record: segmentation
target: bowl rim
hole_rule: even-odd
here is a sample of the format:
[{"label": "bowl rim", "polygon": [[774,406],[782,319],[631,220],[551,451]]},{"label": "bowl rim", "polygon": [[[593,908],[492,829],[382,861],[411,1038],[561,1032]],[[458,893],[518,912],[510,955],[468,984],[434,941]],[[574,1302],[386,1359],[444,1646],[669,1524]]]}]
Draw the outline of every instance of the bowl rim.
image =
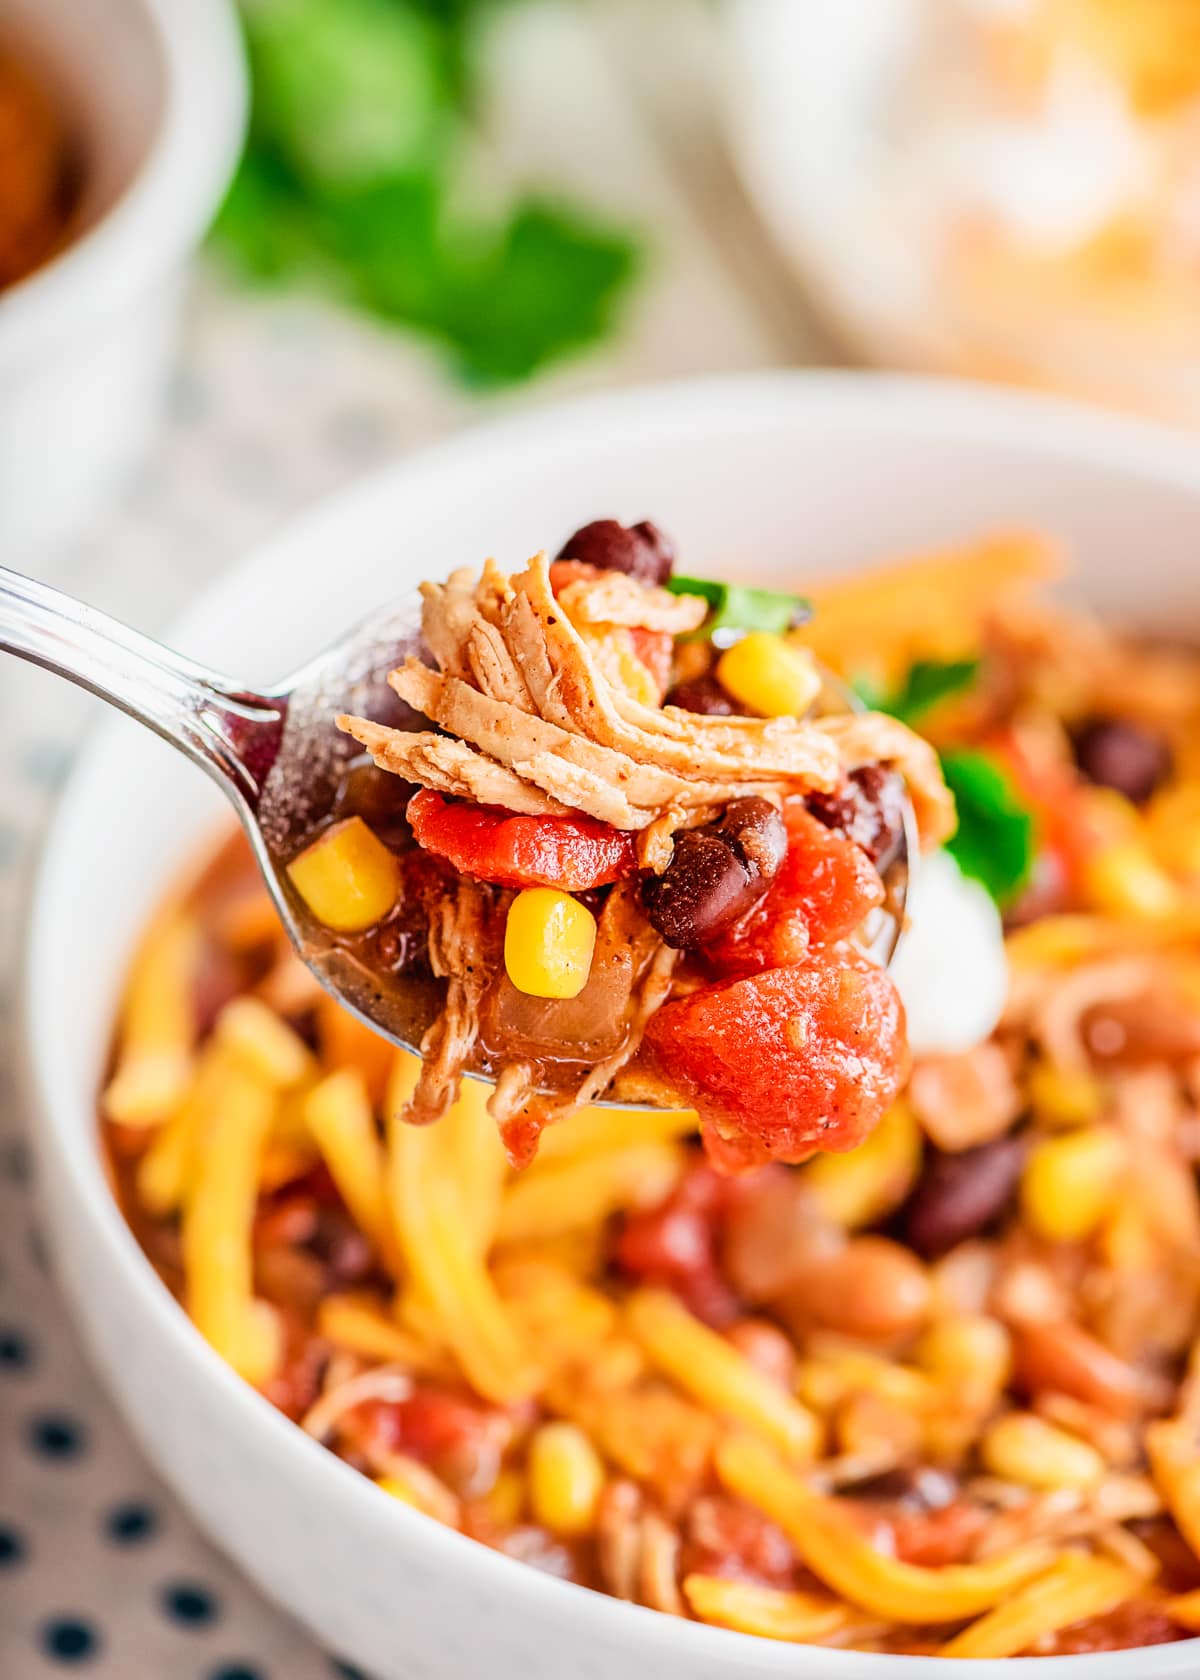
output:
[{"label": "bowl rim", "polygon": [[248,112],[248,79],[241,33],[231,0],[124,0],[143,19],[161,58],[161,114],[129,183],[99,220],[0,296],[0,373],[20,369],[106,316],[164,274],[203,233],[229,181],[242,146]]},{"label": "bowl rim", "polygon": [[[1200,449],[1180,431],[1139,418],[1105,414],[1073,402],[948,379],[859,372],[787,370],[673,381],[593,395],[472,426],[380,469],[302,512],[199,592],[165,634],[186,648],[193,625],[222,605],[233,607],[246,579],[278,569],[293,546],[331,538],[340,526],[401,502],[409,484],[432,478],[443,493],[460,495],[473,460],[551,455],[564,437],[575,450],[592,437],[685,437],[703,413],[721,412],[732,425],[738,412],[820,415],[824,423],[902,424],[910,434],[955,432],[1000,447],[1006,443],[1145,477],[1200,497]],[[169,1348],[181,1380],[201,1385],[219,1398],[229,1427],[263,1444],[264,1457],[289,1458],[309,1482],[325,1479],[368,1522],[368,1502],[380,1498],[372,1484],[301,1430],[234,1373],[195,1330],[135,1241],[104,1176],[99,1153],[72,1147],[79,1130],[96,1134],[93,1108],[80,1114],[72,1093],[71,1057],[64,1055],[46,954],[70,884],[59,857],[87,804],[86,772],[120,724],[115,720],[89,731],[44,836],[26,911],[18,1022],[19,1072],[43,1179],[53,1176],[110,1256],[149,1333]],[[392,1522],[411,1526],[411,1542],[463,1580],[488,1580],[507,1595],[516,1615],[536,1618],[546,1596],[570,1595],[581,1638],[598,1625],[645,1658],[702,1656],[726,1663],[731,1680],[752,1651],[756,1674],[794,1676],[800,1648],[672,1617],[543,1574],[393,1501]],[[1200,1641],[1186,1640],[1159,1647],[1034,1659],[1038,1680],[1080,1680],[1102,1672],[1105,1680],[1180,1680],[1194,1672]],[[963,1661],[819,1649],[826,1670],[852,1680],[931,1680],[931,1674],[998,1680],[1011,1674],[1008,1659]]]}]

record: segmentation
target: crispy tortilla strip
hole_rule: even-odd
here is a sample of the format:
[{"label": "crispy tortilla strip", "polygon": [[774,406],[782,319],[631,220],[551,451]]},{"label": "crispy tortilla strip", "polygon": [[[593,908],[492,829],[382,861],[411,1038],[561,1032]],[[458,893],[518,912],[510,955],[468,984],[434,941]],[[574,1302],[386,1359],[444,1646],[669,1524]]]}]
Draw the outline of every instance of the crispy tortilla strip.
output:
[{"label": "crispy tortilla strip", "polygon": [[479,616],[476,600],[476,576],[470,568],[459,568],[451,573],[445,584],[423,582],[419,589],[422,601],[422,634],[440,669],[463,680],[469,680],[471,674],[466,655],[466,641]]},{"label": "crispy tortilla strip", "polygon": [[571,808],[485,755],[477,752],[463,742],[429,732],[411,732],[384,727],[365,719],[344,715],[338,717],[337,724],[365,747],[379,767],[447,796],[465,798],[520,814],[536,815],[563,814]]},{"label": "crispy tortilla strip", "polygon": [[[514,582],[518,600],[527,599],[555,679],[541,694],[522,663],[535,700],[542,715],[642,764],[656,764],[689,780],[707,779],[717,785],[735,783],[783,780],[826,790],[836,785],[837,758],[818,731],[800,719],[715,718],[671,708],[649,708],[606,683],[582,637],[560,609],[551,587],[545,555],[538,555]],[[519,657],[529,644],[528,623],[521,625]]]},{"label": "crispy tortilla strip", "polygon": [[876,1550],[836,1502],[815,1493],[769,1446],[747,1434],[719,1442],[715,1459],[718,1477],[728,1490],[758,1507],[784,1530],[811,1571],[850,1602],[886,1620],[917,1625],[959,1621],[980,1614],[1006,1599],[1014,1589],[1048,1569],[1056,1555],[1050,1546],[1032,1543],[982,1563],[927,1568],[900,1562]]},{"label": "crispy tortilla strip", "polygon": [[953,797],[947,789],[935,749],[900,721],[877,712],[835,715],[817,720],[813,726],[835,746],[845,771],[880,762],[897,770],[906,783],[923,847],[930,848],[940,844],[955,832],[957,820]]},{"label": "crispy tortilla strip", "polygon": [[698,629],[707,615],[708,603],[698,595],[674,595],[665,589],[650,587],[623,573],[607,571],[593,579],[576,581],[561,591],[557,598],[575,625],[611,625],[665,632],[674,637]]},{"label": "crispy tortilla strip", "polygon": [[691,776],[656,764],[651,755],[641,759],[598,743],[583,732],[578,733],[485,695],[457,679],[441,676],[410,656],[404,667],[390,675],[390,684],[409,704],[455,735],[512,770],[519,763],[539,762],[544,780],[553,784],[553,768],[561,762],[569,779],[573,768],[595,779],[594,786],[608,789],[643,811],[637,821],[624,826],[644,827],[663,807],[721,802],[730,796],[727,784],[698,779],[695,747],[690,758]]},{"label": "crispy tortilla strip", "polygon": [[1143,1584],[1137,1574],[1106,1558],[1068,1552],[1061,1556],[1047,1573],[1019,1588],[1013,1595],[942,1646],[939,1656],[977,1659],[1011,1657],[1026,1651],[1041,1637],[1088,1618],[1104,1615],[1134,1595]]}]

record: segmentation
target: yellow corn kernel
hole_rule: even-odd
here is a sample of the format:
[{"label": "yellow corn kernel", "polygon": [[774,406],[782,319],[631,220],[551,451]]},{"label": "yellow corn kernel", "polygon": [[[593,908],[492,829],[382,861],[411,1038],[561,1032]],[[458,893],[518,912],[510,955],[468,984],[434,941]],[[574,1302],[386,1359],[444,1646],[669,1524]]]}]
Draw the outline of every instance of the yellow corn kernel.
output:
[{"label": "yellow corn kernel", "polygon": [[249,1063],[262,1078],[280,1090],[288,1090],[300,1084],[316,1071],[314,1057],[299,1035],[261,1000],[250,996],[242,996],[232,1000],[221,1011],[214,1028],[217,1038]]},{"label": "yellow corn kernel", "polygon": [[1040,1140],[1032,1149],[1025,1164],[1021,1185],[1021,1201],[1026,1222],[1036,1234],[1054,1241],[1081,1241],[1093,1233],[1109,1213],[1117,1197],[1125,1150],[1120,1134],[1109,1127],[1090,1126]]},{"label": "yellow corn kernel", "polygon": [[587,907],[567,893],[551,888],[537,887],[520,892],[511,905],[506,922],[504,954],[508,978],[519,991],[534,997],[566,999],[577,997],[587,983],[596,937],[596,920]]},{"label": "yellow corn kernel", "polygon": [[921,1131],[909,1106],[902,1101],[892,1107],[868,1139],[852,1151],[817,1156],[804,1171],[804,1181],[819,1211],[831,1221],[851,1231],[877,1222],[899,1205],[911,1187],[921,1163]]},{"label": "yellow corn kernel", "polygon": [[400,887],[399,861],[359,816],[353,816],[331,826],[294,859],[286,869],[294,887],[316,919],[334,931],[349,933],[363,931],[379,922],[394,906]]},{"label": "yellow corn kernel", "polygon": [[997,1319],[982,1314],[949,1317],[936,1321],[924,1332],[915,1350],[915,1360],[922,1369],[973,1402],[988,1403],[1002,1391],[1008,1380],[1012,1364],[1011,1339],[1005,1326]]},{"label": "yellow corn kernel", "polygon": [[1084,888],[1089,901],[1099,910],[1109,915],[1151,919],[1168,916],[1179,906],[1179,891],[1144,842],[1136,838],[1117,840],[1099,849],[1087,862],[1084,873]]},{"label": "yellow corn kernel", "polygon": [[554,1422],[540,1426],[531,1438],[528,1454],[528,1481],[530,1504],[535,1520],[560,1537],[583,1535],[591,1529],[605,1478],[603,1463],[585,1433],[572,1423]]},{"label": "yellow corn kernel", "polygon": [[722,654],[717,666],[717,679],[732,697],[753,712],[769,717],[803,715],[820,690],[821,681],[810,651],[772,633],[756,631],[749,633]]},{"label": "yellow corn kernel", "polygon": [[1095,1486],[1105,1477],[1106,1462],[1094,1447],[1031,1413],[1011,1412],[994,1421],[984,1434],[981,1445],[982,1460],[993,1474],[1008,1481],[1033,1488],[1047,1490],[1064,1488],[1085,1489]]},{"label": "yellow corn kernel", "polygon": [[1034,1111],[1041,1120],[1064,1126],[1081,1124],[1097,1119],[1104,1099],[1103,1084],[1089,1070],[1060,1068],[1049,1062],[1038,1062],[1027,1077],[1027,1092]]}]

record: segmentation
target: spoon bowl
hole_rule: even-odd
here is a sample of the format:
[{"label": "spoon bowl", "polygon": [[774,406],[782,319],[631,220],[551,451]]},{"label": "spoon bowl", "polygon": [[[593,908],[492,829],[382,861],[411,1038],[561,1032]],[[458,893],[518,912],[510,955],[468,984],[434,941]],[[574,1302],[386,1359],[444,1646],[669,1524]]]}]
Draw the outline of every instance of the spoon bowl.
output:
[{"label": "spoon bowl", "polygon": [[[150,728],[204,769],[218,783],[237,813],[266,886],[297,954],[326,991],[373,1030],[415,1055],[441,1004],[436,982],[420,977],[382,978],[343,940],[312,917],[290,881],[286,866],[332,817],[347,771],[363,756],[361,747],[333,721],[346,710],[397,728],[428,728],[429,724],[390,688],[387,675],[422,647],[420,594],[413,589],[361,622],[290,676],[270,688],[257,689],[211,671],[48,585],[0,567],[0,647],[80,685]],[[918,856],[913,810],[906,803],[904,843],[884,876],[888,902],[863,935],[869,950],[883,965],[892,962],[903,931],[913,862]],[[854,693],[826,671],[817,706],[825,713],[864,709]],[[650,1105],[611,1099],[604,1105],[642,1109]]]}]

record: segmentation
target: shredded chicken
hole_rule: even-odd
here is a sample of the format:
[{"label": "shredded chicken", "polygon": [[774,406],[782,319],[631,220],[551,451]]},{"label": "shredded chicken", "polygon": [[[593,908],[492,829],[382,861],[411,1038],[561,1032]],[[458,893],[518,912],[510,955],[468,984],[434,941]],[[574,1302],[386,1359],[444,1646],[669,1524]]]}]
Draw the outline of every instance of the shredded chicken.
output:
[{"label": "shredded chicken", "polygon": [[[337,721],[386,769],[446,792],[533,814],[576,809],[627,831],[655,830],[649,856],[663,862],[673,832],[741,794],[758,794],[777,800],[790,789],[832,790],[845,770],[869,762],[893,762],[908,779],[922,832],[932,843],[950,831],[954,815],[932,750],[895,720],[873,715],[820,720],[713,717],[643,704],[607,674],[551,587],[546,557],[538,555],[523,574],[509,580],[490,561],[478,582],[463,570],[423,589],[423,633],[439,669],[411,657],[390,681],[404,699],[456,739],[452,746],[433,732],[405,733],[345,715]],[[646,587],[620,573],[568,587],[570,613],[584,622],[605,622],[681,631],[701,622],[703,601]]]},{"label": "shredded chicken", "polygon": [[624,1032],[619,1046],[609,1055],[595,1064],[572,1091],[552,1097],[536,1091],[529,1070],[523,1063],[502,1072],[487,1108],[507,1138],[525,1127],[524,1148],[531,1144],[546,1125],[560,1121],[600,1098],[640,1048],[648,1020],[668,998],[679,952],[665,945],[641,915],[635,891],[618,886],[610,896],[603,911],[602,936],[629,951],[633,964],[634,979],[624,1011]]},{"label": "shredded chicken", "polygon": [[429,952],[433,974],[449,981],[442,1011],[421,1041],[422,1065],[418,1081],[402,1118],[409,1123],[424,1124],[440,1120],[451,1107],[478,1036],[480,1003],[487,984],[496,967],[508,895],[466,876],[458,877],[453,895],[440,903],[430,929]]}]

